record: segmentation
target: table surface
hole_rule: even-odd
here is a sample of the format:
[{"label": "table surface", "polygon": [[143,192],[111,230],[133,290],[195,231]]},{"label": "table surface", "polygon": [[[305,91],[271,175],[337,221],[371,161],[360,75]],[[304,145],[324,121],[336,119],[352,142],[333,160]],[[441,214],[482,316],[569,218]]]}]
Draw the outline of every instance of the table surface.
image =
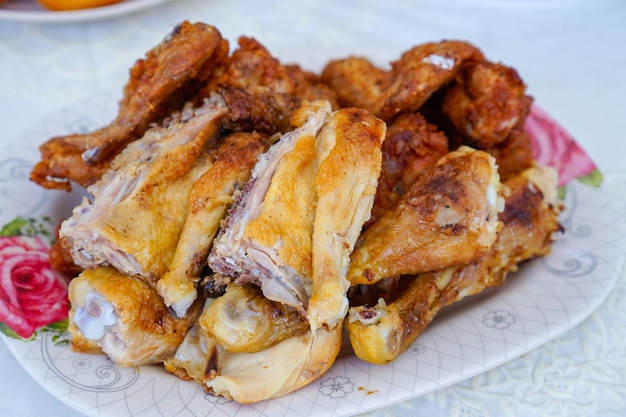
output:
[{"label": "table surface", "polygon": [[[172,25],[184,19],[208,22],[218,27],[231,42],[241,35],[255,36],[284,62],[298,62],[310,70],[318,70],[329,59],[357,52],[383,64],[416,43],[447,38],[467,39],[480,47],[491,60],[503,62],[518,69],[534,99],[570,132],[599,166],[609,187],[626,203],[626,173],[623,122],[626,117],[626,82],[623,75],[626,62],[626,0],[471,0],[363,1],[342,3],[334,1],[280,1],[174,0],[144,10],[105,19],[64,23],[41,23],[0,20],[0,148],[6,146],[23,131],[57,108],[111,89],[121,91],[132,63],[160,40]],[[406,416],[418,414],[437,416],[501,416],[505,415],[616,416],[626,413],[626,288],[626,279],[622,276],[605,302],[582,324],[538,349],[493,370],[419,398],[367,414],[379,416]],[[25,373],[4,345],[0,345],[0,415],[13,417],[82,416],[50,395]],[[369,35],[361,37],[347,36],[342,29],[353,24]],[[511,379],[496,389],[489,383]],[[510,378],[513,372],[525,377]]]}]

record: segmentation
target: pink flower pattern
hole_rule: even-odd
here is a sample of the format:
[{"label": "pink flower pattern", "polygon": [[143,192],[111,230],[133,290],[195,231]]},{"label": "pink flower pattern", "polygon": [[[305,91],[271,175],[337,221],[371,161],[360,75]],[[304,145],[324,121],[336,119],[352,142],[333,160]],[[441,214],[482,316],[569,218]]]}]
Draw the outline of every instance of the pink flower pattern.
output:
[{"label": "pink flower pattern", "polygon": [[24,338],[31,338],[36,330],[42,327],[67,318],[69,307],[67,295],[67,287],[68,283],[65,277],[53,270],[48,259],[49,246],[38,237],[28,236],[11,236],[9,237],[0,237],[0,321],[6,325],[18,335]]},{"label": "pink flower pattern", "polygon": [[574,179],[591,174],[597,169],[595,164],[567,131],[555,121],[543,110],[536,105],[533,105],[525,124],[525,130],[531,137],[534,157],[538,164],[555,168],[558,172],[559,186],[565,185]]}]

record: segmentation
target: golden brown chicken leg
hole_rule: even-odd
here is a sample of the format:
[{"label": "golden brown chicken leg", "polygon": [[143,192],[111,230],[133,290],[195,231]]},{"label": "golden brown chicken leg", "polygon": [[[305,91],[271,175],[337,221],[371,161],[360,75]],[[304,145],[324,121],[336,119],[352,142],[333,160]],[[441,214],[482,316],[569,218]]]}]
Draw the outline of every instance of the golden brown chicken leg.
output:
[{"label": "golden brown chicken leg", "polygon": [[558,215],[561,207],[556,199],[556,173],[550,168],[531,168],[506,183],[512,193],[506,198],[505,209],[500,215],[503,227],[489,253],[472,262],[458,266],[452,266],[439,270],[402,278],[410,282],[396,299],[385,301],[382,297],[375,307],[357,306],[350,309],[346,326],[356,356],[370,363],[384,364],[392,361],[411,344],[432,321],[441,308],[488,288],[502,285],[509,272],[516,270],[519,263],[534,257],[545,255],[549,250],[554,232],[559,231]]},{"label": "golden brown chicken leg", "polygon": [[443,157],[414,183],[410,191],[404,195],[395,209],[388,211],[362,234],[351,257],[348,278],[353,284],[372,284],[383,278],[441,269],[447,266],[469,262],[487,252],[495,240],[499,225],[497,213],[502,210],[502,199],[499,195],[501,186],[494,158],[484,151],[476,151],[467,147],[462,147]]}]

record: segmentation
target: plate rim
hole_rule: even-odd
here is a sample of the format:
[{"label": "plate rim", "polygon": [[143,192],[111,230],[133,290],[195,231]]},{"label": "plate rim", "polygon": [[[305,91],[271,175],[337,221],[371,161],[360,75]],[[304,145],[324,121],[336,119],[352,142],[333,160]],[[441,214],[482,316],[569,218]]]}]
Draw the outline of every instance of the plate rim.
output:
[{"label": "plate rim", "polygon": [[[577,320],[566,325],[529,349],[523,349],[514,356],[507,356],[498,361],[492,362],[488,367],[484,367],[475,372],[461,375],[457,378],[450,379],[446,384],[434,384],[432,388],[417,394],[408,394],[392,401],[390,400],[369,406],[364,406],[367,401],[361,401],[350,413],[361,413],[385,407],[423,395],[436,390],[441,389],[495,368],[501,365],[540,347],[578,325],[590,315],[606,300],[619,278],[619,271],[610,279],[612,280],[601,298],[595,298],[594,305],[589,307],[586,313],[577,317]],[[14,351],[16,344],[21,342],[12,340],[2,335],[3,340],[22,368],[48,392],[56,399],[64,403],[77,411],[91,415],[108,415],[98,408],[92,409],[80,408],[76,403],[61,395],[36,374],[35,370],[25,365],[25,361],[18,357]],[[35,130],[43,121],[62,111],[68,111],[76,108],[79,104],[87,102],[93,103],[93,99],[82,99],[61,108],[49,115],[34,123],[31,129]],[[608,195],[614,205],[619,204],[616,198],[604,182],[598,190]],[[618,269],[623,268],[626,255],[622,249],[620,253]],[[110,92],[106,99],[117,98],[118,92]],[[13,141],[11,145],[8,145],[4,148],[15,148],[20,141]],[[576,183],[576,187],[593,188],[581,183]],[[22,145],[30,149],[33,144],[27,143]],[[336,414],[332,415],[350,415],[348,414]],[[45,343],[41,339],[38,343]],[[625,242],[621,242],[623,247]]]}]

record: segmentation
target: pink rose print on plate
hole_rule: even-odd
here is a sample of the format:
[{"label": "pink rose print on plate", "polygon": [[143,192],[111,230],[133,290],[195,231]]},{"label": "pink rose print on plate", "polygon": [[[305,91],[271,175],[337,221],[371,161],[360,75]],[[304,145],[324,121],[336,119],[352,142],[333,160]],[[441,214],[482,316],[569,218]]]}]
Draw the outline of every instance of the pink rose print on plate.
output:
[{"label": "pink rose print on plate", "polygon": [[597,173],[596,166],[583,149],[579,146],[571,135],[544,111],[536,105],[533,105],[525,123],[524,129],[531,137],[534,157],[538,164],[555,168],[559,177],[559,186],[563,186],[575,179]]},{"label": "pink rose print on plate", "polygon": [[0,321],[21,337],[30,338],[39,328],[67,318],[69,307],[67,295],[67,279],[52,269],[48,259],[49,246],[38,237],[28,236],[11,236],[9,237],[0,237]]}]

